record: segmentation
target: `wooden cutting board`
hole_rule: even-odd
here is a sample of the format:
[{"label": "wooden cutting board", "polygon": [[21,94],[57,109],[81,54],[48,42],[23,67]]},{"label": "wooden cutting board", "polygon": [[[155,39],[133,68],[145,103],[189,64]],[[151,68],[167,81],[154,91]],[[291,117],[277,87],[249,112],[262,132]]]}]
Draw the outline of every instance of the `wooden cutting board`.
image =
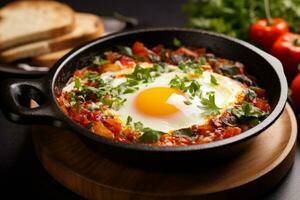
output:
[{"label": "wooden cutting board", "polygon": [[202,199],[252,199],[267,191],[281,180],[291,167],[294,160],[297,131],[297,123],[291,107],[287,104],[283,113],[279,119],[268,129],[257,137],[247,151],[234,159],[220,165],[208,168],[199,168],[198,170],[177,172],[165,171],[154,171],[131,167],[115,163],[101,156],[96,154],[80,141],[77,136],[69,131],[47,126],[35,126],[33,132],[33,137],[38,157],[45,168],[57,181],[74,192],[86,198],[91,199],[116,200],[122,199],[129,200],[141,199],[145,200]]}]

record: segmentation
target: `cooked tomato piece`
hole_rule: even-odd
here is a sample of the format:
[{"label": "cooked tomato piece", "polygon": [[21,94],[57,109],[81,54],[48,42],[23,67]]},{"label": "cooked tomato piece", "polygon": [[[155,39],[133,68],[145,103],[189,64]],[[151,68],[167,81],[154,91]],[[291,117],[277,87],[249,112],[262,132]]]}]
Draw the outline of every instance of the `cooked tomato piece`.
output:
[{"label": "cooked tomato piece", "polygon": [[203,144],[208,143],[214,140],[211,139],[213,138],[207,137],[199,137],[195,140],[195,144]]},{"label": "cooked tomato piece", "polygon": [[121,132],[122,128],[121,123],[112,118],[109,118],[104,120],[106,127],[112,131],[113,132],[117,134],[119,134]]},{"label": "cooked tomato piece", "polygon": [[162,45],[158,45],[154,47],[153,46],[152,51],[158,55],[162,55],[162,50],[163,52],[164,46]]},{"label": "cooked tomato piece", "polygon": [[269,112],[270,111],[270,107],[267,101],[262,99],[256,98],[258,99],[253,100],[253,104],[260,109],[265,112]]},{"label": "cooked tomato piece", "polygon": [[237,127],[227,127],[224,129],[223,138],[226,138],[231,137],[237,135],[241,133],[241,128]]},{"label": "cooked tomato piece", "polygon": [[107,60],[111,63],[113,63],[121,57],[121,54],[120,54],[116,52],[108,51],[110,52],[106,52],[105,55]]},{"label": "cooked tomato piece", "polygon": [[115,72],[121,70],[121,67],[119,65],[112,63],[107,63],[109,64],[104,64],[98,67],[98,72],[100,73],[111,72]]},{"label": "cooked tomato piece", "polygon": [[193,50],[198,56],[203,55],[206,53],[206,49],[204,48],[195,48],[197,49],[193,49]]},{"label": "cooked tomato piece", "polygon": [[213,130],[212,129],[211,125],[209,124],[205,124],[207,125],[194,125],[192,126],[192,130],[196,132],[205,132]]},{"label": "cooked tomato piece", "polygon": [[78,70],[78,69],[74,72],[74,76],[81,78],[83,78],[85,74],[85,70]]},{"label": "cooked tomato piece", "polygon": [[109,130],[109,129],[105,127],[103,123],[101,121],[97,121],[92,124],[92,129],[95,134],[109,138],[113,138],[114,136],[113,132]]},{"label": "cooked tomato piece", "polygon": [[148,58],[149,52],[149,50],[145,47],[143,43],[139,42],[135,42],[132,47],[132,49],[133,53],[144,58]]},{"label": "cooked tomato piece", "polygon": [[187,48],[183,47],[182,47],[175,51],[176,53],[185,55],[196,58],[197,57],[199,56],[197,53]]},{"label": "cooked tomato piece", "polygon": [[121,56],[121,58],[119,60],[122,65],[123,67],[124,65],[123,69],[126,68],[130,68],[135,66],[135,63],[133,59],[126,56]]}]

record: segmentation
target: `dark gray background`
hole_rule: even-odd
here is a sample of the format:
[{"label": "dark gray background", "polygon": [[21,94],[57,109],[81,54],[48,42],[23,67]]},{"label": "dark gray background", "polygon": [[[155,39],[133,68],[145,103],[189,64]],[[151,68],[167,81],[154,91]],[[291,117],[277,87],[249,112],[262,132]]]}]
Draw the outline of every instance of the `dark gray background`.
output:
[{"label": "dark gray background", "polygon": [[[21,196],[24,199],[28,198],[33,199],[63,199],[67,200],[72,199],[82,199],[69,191],[54,180],[43,168],[37,159],[33,149],[30,132],[30,127],[22,126],[13,124],[4,119],[3,115],[0,112],[0,181],[1,187],[0,199],[14,199]],[[186,20],[181,11],[181,4],[185,2],[184,0],[161,0],[157,1],[145,0],[110,0],[106,1],[102,0],[69,0],[63,1],[71,5],[76,11],[89,12],[97,14],[110,16],[115,11],[125,15],[133,16],[139,19],[140,23],[139,27],[184,26]],[[289,173],[277,187],[267,193],[262,199],[274,200],[298,200],[300,197],[300,148],[298,148],[295,163],[292,169]],[[11,1],[1,0],[0,7]]]}]

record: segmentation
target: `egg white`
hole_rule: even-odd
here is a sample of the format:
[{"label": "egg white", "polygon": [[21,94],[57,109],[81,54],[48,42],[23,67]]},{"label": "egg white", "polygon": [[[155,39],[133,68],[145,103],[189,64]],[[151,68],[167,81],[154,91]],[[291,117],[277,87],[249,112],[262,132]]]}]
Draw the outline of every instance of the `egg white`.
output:
[{"label": "egg white", "polygon": [[[146,89],[154,87],[170,87],[169,83],[176,75],[182,78],[187,75],[185,73],[178,69],[171,72],[163,74],[155,79],[153,82],[139,85],[139,89],[134,93],[119,95],[123,99],[127,99],[126,101],[119,110],[114,113],[125,123],[128,116],[132,116],[133,122],[141,122],[145,127],[149,127],[155,130],[165,132],[190,127],[195,124],[202,125],[207,123],[210,117],[203,114],[205,110],[200,106],[202,106],[200,98],[196,96],[191,100],[191,104],[187,106],[184,102],[188,99],[180,94],[172,94],[167,101],[170,104],[176,107],[180,112],[162,117],[158,117],[146,115],[142,113],[136,108],[134,103],[139,93]],[[213,91],[215,94],[215,103],[220,108],[220,115],[229,108],[234,106],[241,98],[237,98],[242,95],[245,88],[243,85],[236,81],[227,77],[208,71],[204,71],[203,74],[196,79],[200,84],[203,97],[207,97],[207,92]],[[126,78],[117,78],[112,81],[112,85],[116,86],[126,81]],[[212,85],[211,82],[211,74],[216,78],[218,85]],[[170,66],[173,70],[173,66]]]}]

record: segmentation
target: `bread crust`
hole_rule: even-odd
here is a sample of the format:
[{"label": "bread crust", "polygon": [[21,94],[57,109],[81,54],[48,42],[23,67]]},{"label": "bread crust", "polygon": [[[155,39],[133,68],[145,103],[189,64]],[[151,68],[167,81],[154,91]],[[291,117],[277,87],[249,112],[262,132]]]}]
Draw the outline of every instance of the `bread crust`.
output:
[{"label": "bread crust", "polygon": [[[0,33],[0,50],[2,50],[20,45],[28,43],[33,42],[39,41],[59,36],[66,33],[70,32],[74,29],[75,19],[74,12],[68,5],[61,3],[53,1],[33,1],[28,0],[24,1],[16,1],[8,4],[0,9],[0,16],[1,20],[6,20],[6,14],[13,10],[20,9],[27,9],[31,8],[32,9],[47,8],[47,10],[52,10],[55,12],[59,12],[66,17],[70,18],[69,23],[57,23],[57,26],[49,28],[48,30],[43,30],[36,32],[29,33],[22,35],[17,36],[13,38],[1,38],[1,30]],[[23,21],[26,23],[26,20]]]},{"label": "bread crust", "polygon": [[[103,23],[101,18],[95,15],[91,14],[81,13],[77,13],[76,16],[79,17],[83,17],[93,22],[95,26],[93,30],[89,31],[84,31],[80,34],[76,34],[76,26],[73,31],[67,34],[49,40],[32,43],[20,46],[0,52],[0,60],[5,63],[11,62],[22,58],[35,57],[32,59],[35,64],[36,60],[39,63],[43,62],[41,58],[38,58],[39,55],[41,55],[66,49],[75,47],[93,39],[99,37],[104,34],[104,28]],[[45,63],[49,63],[46,60]]]}]

